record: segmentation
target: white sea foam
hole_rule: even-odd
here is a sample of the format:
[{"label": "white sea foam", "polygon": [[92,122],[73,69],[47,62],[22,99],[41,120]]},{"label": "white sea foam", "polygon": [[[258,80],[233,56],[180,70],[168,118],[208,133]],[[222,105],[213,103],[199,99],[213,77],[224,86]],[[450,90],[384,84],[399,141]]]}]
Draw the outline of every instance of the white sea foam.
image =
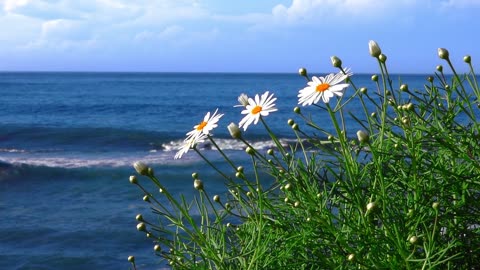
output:
[{"label": "white sea foam", "polygon": [[[245,150],[248,146],[240,140],[228,139],[216,138],[215,143],[223,150]],[[248,142],[251,146],[258,150],[262,150],[276,147],[275,143],[271,140],[262,140],[258,141]],[[177,140],[162,144],[162,149],[167,152],[172,151],[177,151],[184,144],[184,140]],[[206,141],[199,144],[197,148],[201,150],[217,150],[215,146],[209,141]],[[297,141],[294,139],[279,139],[280,143],[285,147],[292,144]]]}]

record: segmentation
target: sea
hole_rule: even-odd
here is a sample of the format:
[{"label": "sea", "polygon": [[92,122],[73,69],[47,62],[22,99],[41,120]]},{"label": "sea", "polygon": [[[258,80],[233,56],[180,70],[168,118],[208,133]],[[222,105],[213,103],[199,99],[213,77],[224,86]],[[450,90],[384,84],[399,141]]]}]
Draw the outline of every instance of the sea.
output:
[{"label": "sea", "polygon": [[[135,216],[140,213],[156,221],[147,202],[142,201],[143,193],[138,187],[129,183],[129,176],[136,174],[131,164],[136,161],[141,161],[151,166],[162,183],[176,196],[184,195],[188,200],[195,195],[191,173],[198,172],[210,194],[227,194],[224,180],[192,150],[176,161],[174,156],[188,131],[203,120],[206,113],[215,111],[224,114],[213,133],[214,139],[236,163],[247,167],[250,163],[243,144],[230,136],[226,126],[232,122],[237,124],[242,118],[237,99],[241,92],[251,96],[269,91],[275,95],[278,110],[265,118],[265,122],[278,137],[286,141],[294,139],[295,135],[286,121],[293,119],[298,122],[302,130],[309,130],[292,110],[298,103],[298,91],[306,86],[306,80],[297,74],[243,73],[112,73],[64,72],[1,72],[0,80],[0,269],[116,269],[133,269],[126,258],[131,255],[135,256],[138,269],[168,269],[168,265],[154,254],[153,241],[137,230]],[[242,136],[260,150],[265,150],[273,145],[261,123],[250,126]],[[360,115],[363,110],[355,97],[344,109],[349,134],[353,136],[360,127],[349,114]],[[410,88],[423,89],[429,74],[416,75],[391,75],[397,88],[400,81],[409,84]],[[321,127],[331,131],[332,125],[326,112],[317,107],[302,108],[302,111],[313,118]],[[209,145],[200,145],[200,151],[222,169],[229,169],[218,152]],[[370,74],[354,74],[352,80],[357,87],[366,87],[371,91],[377,91]],[[138,178],[151,192],[159,192],[144,178]],[[354,94],[354,90],[350,86],[345,93],[346,98]]]}]

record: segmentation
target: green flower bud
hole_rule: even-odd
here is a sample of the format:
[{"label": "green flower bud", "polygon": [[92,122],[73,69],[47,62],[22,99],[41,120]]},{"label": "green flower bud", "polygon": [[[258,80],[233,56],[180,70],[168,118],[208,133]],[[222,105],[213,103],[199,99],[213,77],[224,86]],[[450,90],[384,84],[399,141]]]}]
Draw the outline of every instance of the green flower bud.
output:
[{"label": "green flower bud", "polygon": [[160,252],[161,250],[161,249],[160,245],[155,245],[154,248],[155,253],[156,252]]},{"label": "green flower bud", "polygon": [[412,103],[408,103],[407,105],[406,103],[406,110],[408,111],[412,111],[414,109],[414,105]]},{"label": "green flower bud", "polygon": [[242,178],[243,174],[244,173],[238,172],[236,172],[235,175],[236,178]]},{"label": "green flower bud", "polygon": [[214,195],[213,198],[214,201],[218,203],[219,201],[220,203],[220,196],[218,195]]},{"label": "green flower bud", "polygon": [[226,209],[230,209],[231,207],[230,203],[226,202],[228,203],[225,203],[225,207]]},{"label": "green flower bud", "polygon": [[302,76],[306,77],[307,75],[307,70],[304,68],[300,68],[298,72],[300,76]]},{"label": "green flower bud", "polygon": [[136,220],[139,221],[144,221],[143,218],[144,217],[140,214],[137,214],[136,216]]},{"label": "green flower bud", "polygon": [[378,75],[374,74],[373,76],[372,74],[371,80],[375,82],[379,81],[378,80]]},{"label": "green flower bud", "polygon": [[333,67],[340,68],[342,65],[342,61],[336,56],[331,56],[331,60]]},{"label": "green flower bud", "polygon": [[375,202],[369,202],[366,207],[367,211],[370,212],[375,210],[376,208],[377,207]]},{"label": "green flower bud", "polygon": [[407,84],[403,84],[400,86],[400,90],[404,92],[408,91],[408,85]]},{"label": "green flower bud", "polygon": [[374,118],[378,115],[377,114],[376,112],[372,112],[371,115],[372,118]]},{"label": "green flower bud", "polygon": [[145,223],[141,222],[137,224],[137,229],[138,231],[142,231],[146,232],[146,227]]},{"label": "green flower bud", "polygon": [[471,64],[471,56],[470,55],[466,55],[465,57],[464,55],[463,61],[466,63]]},{"label": "green flower bud", "polygon": [[129,177],[129,180],[131,184],[138,184],[138,182],[137,177],[132,175],[132,176]]},{"label": "green flower bud", "polygon": [[369,137],[368,133],[364,132],[366,131],[360,130],[356,132],[358,140],[361,143],[368,143],[369,141]]},{"label": "green flower bud", "polygon": [[333,141],[334,140],[334,136],[330,135],[326,138],[330,141]]},{"label": "green flower bud", "polygon": [[437,65],[436,68],[437,71],[439,72],[443,72],[443,66],[441,65]]},{"label": "green flower bud", "polygon": [[300,202],[298,201],[297,200],[294,204],[295,209],[296,208],[300,206]]},{"label": "green flower bud", "polygon": [[204,189],[203,182],[199,179],[195,179],[194,182],[194,188],[197,190],[202,190]]},{"label": "green flower bud", "polygon": [[418,237],[416,236],[412,236],[409,238],[409,242],[412,244],[416,244],[418,240]]},{"label": "green flower bud", "polygon": [[135,169],[140,175],[144,175],[147,176],[148,174],[148,167],[145,163],[138,161],[137,161],[133,163],[134,170]]},{"label": "green flower bud", "polygon": [[128,256],[128,261],[132,263],[136,262],[135,261],[135,257],[133,256]]},{"label": "green flower bud", "polygon": [[268,155],[273,155],[274,153],[273,149],[268,149],[267,152]]},{"label": "green flower bud", "polygon": [[236,168],[237,172],[239,172],[243,173],[244,169],[244,167],[243,166],[239,166]]},{"label": "green flower bud", "polygon": [[363,87],[361,89],[360,87],[360,91],[362,94],[366,94],[367,92],[367,88]]},{"label": "green flower bud", "polygon": [[449,58],[449,53],[447,49],[443,48],[438,48],[438,54],[439,58],[446,60],[450,59]]},{"label": "green flower bud", "polygon": [[379,58],[379,57],[381,54],[381,50],[379,46],[375,41],[371,40],[369,42],[369,52],[372,57]]},{"label": "green flower bud", "polygon": [[296,122],[292,119],[288,119],[287,123],[288,123],[289,126],[291,126]]},{"label": "green flower bud", "polygon": [[164,193],[164,190],[161,188],[159,188],[159,193]]},{"label": "green flower bud", "polygon": [[432,204],[432,208],[436,210],[437,210],[440,204],[439,202],[435,202]]},{"label": "green flower bud", "polygon": [[234,123],[232,121],[227,127],[228,130],[230,134],[233,139],[237,139],[241,138],[241,131],[238,126]]},{"label": "green flower bud", "polygon": [[434,77],[430,76],[428,77],[427,78],[427,82],[428,80],[431,84],[434,80]]},{"label": "green flower bud", "polygon": [[147,232],[146,235],[147,238],[152,238],[153,236],[153,234],[149,232]]},{"label": "green flower bud", "polygon": [[385,63],[387,59],[387,56],[383,54],[380,54],[378,58],[382,63]]},{"label": "green flower bud", "polygon": [[251,147],[247,147],[246,149],[246,153],[250,155],[254,155],[255,154],[255,150]]},{"label": "green flower bud", "polygon": [[352,261],[354,261],[355,257],[355,255],[354,254],[350,254],[347,256],[347,260],[351,262]]},{"label": "green flower bud", "polygon": [[288,182],[285,186],[285,190],[289,190],[288,191],[292,190],[292,185],[289,183]]},{"label": "green flower bud", "polygon": [[294,130],[298,130],[297,131],[299,130],[298,124],[294,123],[292,126],[293,131]]},{"label": "green flower bud", "polygon": [[198,175],[199,176],[197,172],[193,172],[195,173],[192,173],[192,178],[194,179],[198,179]]},{"label": "green flower bud", "polygon": [[301,112],[301,111],[300,107],[296,107],[295,106],[294,111],[296,114],[300,114]]},{"label": "green flower bud", "polygon": [[289,201],[289,200],[287,196],[284,200],[285,203],[288,203]]}]

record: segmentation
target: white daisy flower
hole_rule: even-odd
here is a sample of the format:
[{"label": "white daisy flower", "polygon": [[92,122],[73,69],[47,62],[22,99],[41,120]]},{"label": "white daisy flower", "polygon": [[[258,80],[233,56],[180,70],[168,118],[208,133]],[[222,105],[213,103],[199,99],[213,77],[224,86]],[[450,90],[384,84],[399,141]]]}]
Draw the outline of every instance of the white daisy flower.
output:
[{"label": "white daisy flower", "polygon": [[246,94],[242,93],[238,98],[239,103],[241,104],[238,105],[233,106],[235,107],[244,107],[248,105],[248,96]]},{"label": "white daisy flower", "polygon": [[223,115],[224,114],[217,114],[218,110],[217,108],[216,110],[210,117],[210,112],[207,112],[207,113],[204,118],[199,124],[193,127],[193,130],[187,133],[187,139],[192,136],[194,136],[197,134],[202,134],[209,135],[211,130],[212,130],[218,126],[217,123],[219,120]]},{"label": "white daisy flower", "polygon": [[247,114],[239,123],[240,129],[243,125],[244,130],[246,131],[248,127],[251,123],[257,124],[261,116],[268,116],[270,112],[277,111],[273,102],[278,98],[273,98],[273,94],[269,95],[269,91],[266,91],[260,98],[258,94],[255,95],[255,99],[248,98],[248,104],[245,106],[245,110],[242,111],[241,114]]},{"label": "white daisy flower", "polygon": [[208,136],[202,133],[199,133],[194,136],[190,136],[185,139],[183,145],[179,147],[179,150],[174,157],[174,159],[178,159],[182,157],[185,154],[192,148],[197,144],[203,142],[206,138]]},{"label": "white daisy flower", "polygon": [[329,102],[330,98],[334,97],[334,95],[341,96],[343,95],[343,90],[350,85],[346,83],[340,83],[353,74],[347,68],[344,75],[343,71],[336,74],[332,73],[324,77],[319,77],[313,76],[311,81],[307,82],[308,86],[299,91],[298,97],[300,98],[298,104],[301,104],[303,106],[315,104],[321,99],[325,103]]},{"label": "white daisy flower", "polygon": [[198,143],[203,142],[207,136],[211,133],[209,132],[218,126],[217,124],[219,120],[224,114],[217,114],[218,110],[218,108],[211,116],[209,111],[198,125],[194,126],[192,131],[188,132],[185,141],[184,139],[184,144],[180,147],[174,158],[177,159],[181,158],[185,154],[193,147]]}]

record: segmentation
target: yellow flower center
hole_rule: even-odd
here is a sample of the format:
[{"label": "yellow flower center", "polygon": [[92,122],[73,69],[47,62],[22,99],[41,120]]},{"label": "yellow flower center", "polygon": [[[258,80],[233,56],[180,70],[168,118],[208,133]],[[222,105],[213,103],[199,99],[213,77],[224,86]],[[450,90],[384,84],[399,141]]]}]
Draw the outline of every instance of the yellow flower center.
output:
[{"label": "yellow flower center", "polygon": [[207,122],[203,121],[196,127],[197,132],[198,131],[203,130],[203,129],[207,124]]},{"label": "yellow flower center", "polygon": [[262,107],[258,105],[254,107],[251,111],[252,114],[257,114],[262,111]]},{"label": "yellow flower center", "polygon": [[327,83],[323,83],[316,86],[316,91],[318,92],[322,92],[328,89],[329,89],[330,85]]}]

